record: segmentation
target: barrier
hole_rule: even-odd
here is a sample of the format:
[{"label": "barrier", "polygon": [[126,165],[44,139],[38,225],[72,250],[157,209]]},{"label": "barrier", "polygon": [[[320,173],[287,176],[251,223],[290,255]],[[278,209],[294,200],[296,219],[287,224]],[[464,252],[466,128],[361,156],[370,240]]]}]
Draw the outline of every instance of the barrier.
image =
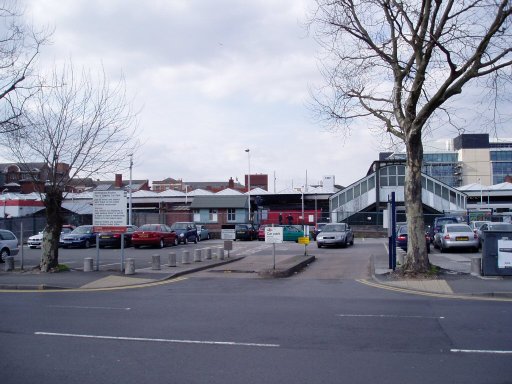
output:
[{"label": "barrier", "polygon": [[190,258],[190,252],[188,251],[183,251],[182,254],[182,264],[189,264],[191,263]]},{"label": "barrier", "polygon": [[135,260],[132,258],[130,258],[126,260],[125,265],[125,275],[131,275],[135,274]]},{"label": "barrier", "polygon": [[160,270],[161,268],[160,260],[160,256],[159,254],[156,254],[152,255],[152,270]]},{"label": "barrier", "polygon": [[220,260],[224,260],[225,256],[224,255],[224,249],[222,248],[218,248],[217,253],[219,261]]},{"label": "barrier", "polygon": [[475,258],[471,258],[471,275],[476,276],[480,276],[481,274],[481,258],[479,257],[473,257]]},{"label": "barrier", "polygon": [[92,272],[93,270],[93,258],[89,257],[85,258],[84,259],[84,264],[83,271],[86,272]]},{"label": "barrier", "polygon": [[174,252],[169,252],[168,257],[169,255],[169,267],[176,267],[176,253]]},{"label": "barrier", "polygon": [[194,252],[194,262],[201,262],[202,260],[202,250],[200,249],[195,249]]},{"label": "barrier", "polygon": [[207,260],[211,260],[212,258],[212,249],[210,248],[206,248],[205,251],[205,259]]}]

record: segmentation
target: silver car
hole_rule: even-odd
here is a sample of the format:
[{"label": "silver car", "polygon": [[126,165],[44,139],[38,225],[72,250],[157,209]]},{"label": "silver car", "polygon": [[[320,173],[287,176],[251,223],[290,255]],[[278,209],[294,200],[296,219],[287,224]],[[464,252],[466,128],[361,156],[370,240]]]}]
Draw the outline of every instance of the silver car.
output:
[{"label": "silver car", "polygon": [[458,224],[444,224],[441,229],[436,235],[435,239],[435,243],[442,253],[449,249],[455,249],[468,248],[477,253],[479,246],[479,240],[477,234],[476,235],[468,224]]},{"label": "silver car", "polygon": [[316,240],[318,248],[329,245],[346,247],[348,244],[353,245],[354,243],[354,237],[353,232],[349,225],[345,223],[334,223],[330,224],[326,224],[323,228],[321,232],[317,235]]},{"label": "silver car", "polygon": [[19,247],[18,240],[14,234],[10,231],[1,229],[0,232],[0,263],[5,261],[5,257],[10,256],[16,256],[19,251]]}]

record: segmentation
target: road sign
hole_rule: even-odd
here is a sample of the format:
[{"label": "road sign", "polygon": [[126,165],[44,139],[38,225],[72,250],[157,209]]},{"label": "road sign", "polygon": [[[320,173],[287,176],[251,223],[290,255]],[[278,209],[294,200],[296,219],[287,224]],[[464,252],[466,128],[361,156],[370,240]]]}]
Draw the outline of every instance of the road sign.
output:
[{"label": "road sign", "polygon": [[282,243],[283,241],[283,228],[281,227],[265,227],[265,242],[268,243]]},{"label": "road sign", "polygon": [[122,190],[114,190],[110,191],[93,191],[93,226],[125,226],[127,222],[127,203],[126,192]]},{"label": "road sign", "polygon": [[298,239],[298,243],[300,244],[304,244],[307,245],[311,242],[310,241],[309,237],[299,237]]}]

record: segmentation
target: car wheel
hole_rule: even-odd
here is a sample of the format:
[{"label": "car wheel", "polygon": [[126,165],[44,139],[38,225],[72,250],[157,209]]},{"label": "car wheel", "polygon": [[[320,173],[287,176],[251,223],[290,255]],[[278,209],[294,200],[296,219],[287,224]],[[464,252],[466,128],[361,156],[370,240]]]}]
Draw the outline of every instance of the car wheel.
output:
[{"label": "car wheel", "polygon": [[84,244],[84,248],[89,248],[91,245],[89,240],[86,240]]},{"label": "car wheel", "polygon": [[174,246],[178,246],[179,242],[177,238],[174,238],[174,243],[173,241]]},{"label": "car wheel", "polygon": [[10,254],[9,250],[6,248],[5,248],[0,251],[0,262],[4,262],[5,257],[8,257]]},{"label": "car wheel", "polygon": [[320,248],[322,247],[320,243],[317,243],[317,247]]},{"label": "car wheel", "polygon": [[353,236],[350,242],[350,245],[353,246],[354,244],[354,239]]},{"label": "car wheel", "polygon": [[188,244],[188,238],[185,237],[183,241],[183,244],[186,245]]},{"label": "car wheel", "polygon": [[164,241],[163,239],[160,239],[159,246],[159,248],[162,248],[160,249],[164,248],[164,244],[165,246]]}]

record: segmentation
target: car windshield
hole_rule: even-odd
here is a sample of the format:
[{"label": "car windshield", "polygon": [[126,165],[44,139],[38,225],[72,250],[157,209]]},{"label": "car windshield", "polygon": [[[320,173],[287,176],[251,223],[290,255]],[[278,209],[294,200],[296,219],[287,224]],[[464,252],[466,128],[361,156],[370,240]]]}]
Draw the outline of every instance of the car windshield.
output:
[{"label": "car windshield", "polygon": [[174,223],[171,227],[171,229],[175,230],[178,229],[187,229],[187,227],[191,224],[185,223]]},{"label": "car windshield", "polygon": [[152,224],[146,224],[139,227],[139,231],[159,231],[161,230],[161,226],[160,225]]},{"label": "car windshield", "polygon": [[447,225],[446,228],[447,231],[452,232],[472,232],[470,227],[466,225]]},{"label": "car windshield", "polygon": [[76,229],[71,232],[74,234],[87,234],[92,233],[92,227],[90,226],[80,226],[82,227],[77,227]]},{"label": "car windshield", "polygon": [[325,232],[342,232],[346,230],[346,224],[327,224],[329,225],[325,225],[322,231]]}]

